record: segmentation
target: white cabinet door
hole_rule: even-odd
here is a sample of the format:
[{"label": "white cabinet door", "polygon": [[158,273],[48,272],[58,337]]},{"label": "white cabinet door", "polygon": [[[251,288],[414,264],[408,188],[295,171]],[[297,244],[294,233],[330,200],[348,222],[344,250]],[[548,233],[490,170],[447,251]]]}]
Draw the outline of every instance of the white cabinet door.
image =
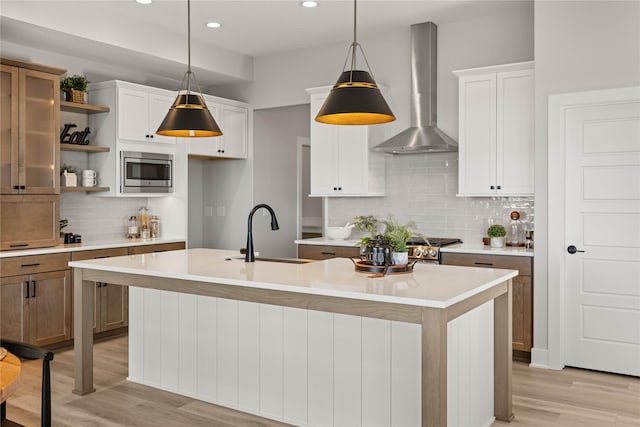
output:
[{"label": "white cabinet door", "polygon": [[158,135],[154,134],[169,110],[169,108],[175,99],[171,94],[164,95],[128,88],[118,88],[118,133],[119,139],[123,140],[145,142],[152,142],[175,143],[177,138]]},{"label": "white cabinet door", "polygon": [[149,133],[148,132],[149,113],[148,106],[148,93],[141,91],[125,88],[118,88],[118,133],[119,139],[134,141],[147,141]]},{"label": "white cabinet door", "polygon": [[[181,138],[181,143],[188,144],[188,154],[190,155],[210,157],[219,157],[219,143],[220,137],[199,137],[197,138]],[[210,112],[224,133],[225,131],[220,120],[218,104],[212,102],[206,99],[207,106]]]},{"label": "white cabinet door", "polygon": [[326,98],[326,94],[322,95],[313,95],[311,99],[311,121],[310,138],[311,142],[310,161],[310,187],[311,195],[318,196],[334,195],[338,188],[338,172],[339,166],[337,160],[339,156],[338,145],[338,127],[317,122],[313,119],[321,107]]},{"label": "white cabinet door", "polygon": [[453,72],[459,76],[459,194],[464,196],[527,195],[533,194],[534,170],[534,134],[533,62],[482,68],[475,70],[464,70]]},{"label": "white cabinet door", "polygon": [[496,173],[496,73],[461,77],[459,84],[459,193],[466,195],[484,195],[495,191]]},{"label": "white cabinet door", "polygon": [[501,192],[509,194],[533,194],[534,190],[534,101],[533,70],[521,70],[523,71],[506,72],[497,74],[497,94],[499,102],[497,104],[497,170],[496,183],[501,186]]},{"label": "white cabinet door", "polygon": [[367,128],[362,126],[340,126],[338,129],[338,162],[339,192],[344,195],[363,195],[368,193],[368,157]]},{"label": "white cabinet door", "polygon": [[221,125],[223,134],[219,143],[219,148],[223,157],[236,158],[246,158],[247,154],[248,136],[247,132],[248,126],[248,109],[234,106],[221,104]]},{"label": "white cabinet door", "polygon": [[175,96],[169,94],[165,95],[150,93],[148,100],[148,127],[149,139],[154,142],[171,143],[176,143],[176,138],[166,136],[158,135],[155,133],[167,114],[171,106],[175,100]]}]

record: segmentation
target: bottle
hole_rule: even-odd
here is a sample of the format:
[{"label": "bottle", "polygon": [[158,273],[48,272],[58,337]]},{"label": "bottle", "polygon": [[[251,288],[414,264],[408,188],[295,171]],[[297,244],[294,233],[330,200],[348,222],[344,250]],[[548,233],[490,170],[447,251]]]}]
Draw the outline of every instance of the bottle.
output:
[{"label": "bottle", "polygon": [[139,236],[139,228],[137,218],[136,216],[131,216],[128,221],[127,234],[127,238],[138,238]]},{"label": "bottle", "polygon": [[510,213],[511,221],[509,225],[508,234],[508,246],[524,246],[525,242],[524,230],[524,226],[520,219],[520,214],[517,210]]},{"label": "bottle", "polygon": [[140,221],[140,229],[144,229],[148,228],[148,208],[146,207],[141,207],[139,211]]},{"label": "bottle", "polygon": [[155,239],[153,238],[158,238],[160,237],[159,228],[160,224],[159,223],[159,217],[156,215],[152,215],[151,218],[149,222],[150,230],[150,238]]}]

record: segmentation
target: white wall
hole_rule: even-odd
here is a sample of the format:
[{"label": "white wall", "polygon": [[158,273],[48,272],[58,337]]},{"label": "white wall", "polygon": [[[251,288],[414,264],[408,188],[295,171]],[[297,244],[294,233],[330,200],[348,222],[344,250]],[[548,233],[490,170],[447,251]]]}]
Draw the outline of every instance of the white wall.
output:
[{"label": "white wall", "polygon": [[534,279],[534,350],[532,354],[532,362],[543,366],[547,365],[548,333],[548,316],[553,314],[547,312],[548,287],[557,285],[547,281],[547,264],[549,256],[558,256],[564,252],[564,248],[550,248],[547,244],[547,232],[549,220],[563,220],[558,218],[548,218],[548,186],[554,184],[548,182],[547,156],[548,152],[547,123],[547,99],[550,94],[640,85],[640,1],[536,1],[535,6],[536,113],[536,245]]},{"label": "white wall", "polygon": [[296,205],[297,201],[297,142],[299,136],[308,136],[310,132],[309,104],[255,111],[254,118],[254,184],[253,197],[255,204],[266,203],[274,209],[281,229],[275,232],[270,229],[270,217],[258,212],[254,217],[253,232],[255,249],[264,256],[295,258],[297,253],[296,246],[292,243],[296,239],[297,217]]}]

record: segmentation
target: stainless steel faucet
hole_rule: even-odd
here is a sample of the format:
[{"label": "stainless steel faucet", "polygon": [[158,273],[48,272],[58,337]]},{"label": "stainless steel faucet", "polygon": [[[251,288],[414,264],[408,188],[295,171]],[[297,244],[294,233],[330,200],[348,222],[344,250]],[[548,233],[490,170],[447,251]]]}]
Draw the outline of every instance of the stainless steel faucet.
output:
[{"label": "stainless steel faucet", "polygon": [[279,227],[275,213],[269,205],[265,204],[257,204],[250,212],[248,218],[247,244],[246,247],[245,262],[255,262],[255,256],[253,248],[252,227],[252,222],[254,213],[259,209],[264,208],[268,210],[270,214],[271,218],[271,230],[278,230]]}]

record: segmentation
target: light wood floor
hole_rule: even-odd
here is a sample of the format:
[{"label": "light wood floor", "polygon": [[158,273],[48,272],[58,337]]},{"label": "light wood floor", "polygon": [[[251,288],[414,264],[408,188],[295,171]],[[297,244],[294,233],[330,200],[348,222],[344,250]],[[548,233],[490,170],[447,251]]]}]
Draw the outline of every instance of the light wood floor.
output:
[{"label": "light wood floor", "polygon": [[[71,393],[73,386],[73,351],[67,350],[57,352],[52,363],[52,401],[54,426],[84,427],[97,426],[284,426],[284,424],[255,417],[207,403],[127,382],[127,337],[121,337],[97,343],[94,350],[96,392],[82,397]],[[640,426],[640,378],[566,368],[562,372],[528,368],[527,364],[514,362],[513,375],[513,396],[515,419],[510,423],[495,422],[494,426],[636,426]],[[24,362],[22,382],[18,391],[8,400],[7,417],[26,426],[39,426],[41,362],[36,361]]]}]

